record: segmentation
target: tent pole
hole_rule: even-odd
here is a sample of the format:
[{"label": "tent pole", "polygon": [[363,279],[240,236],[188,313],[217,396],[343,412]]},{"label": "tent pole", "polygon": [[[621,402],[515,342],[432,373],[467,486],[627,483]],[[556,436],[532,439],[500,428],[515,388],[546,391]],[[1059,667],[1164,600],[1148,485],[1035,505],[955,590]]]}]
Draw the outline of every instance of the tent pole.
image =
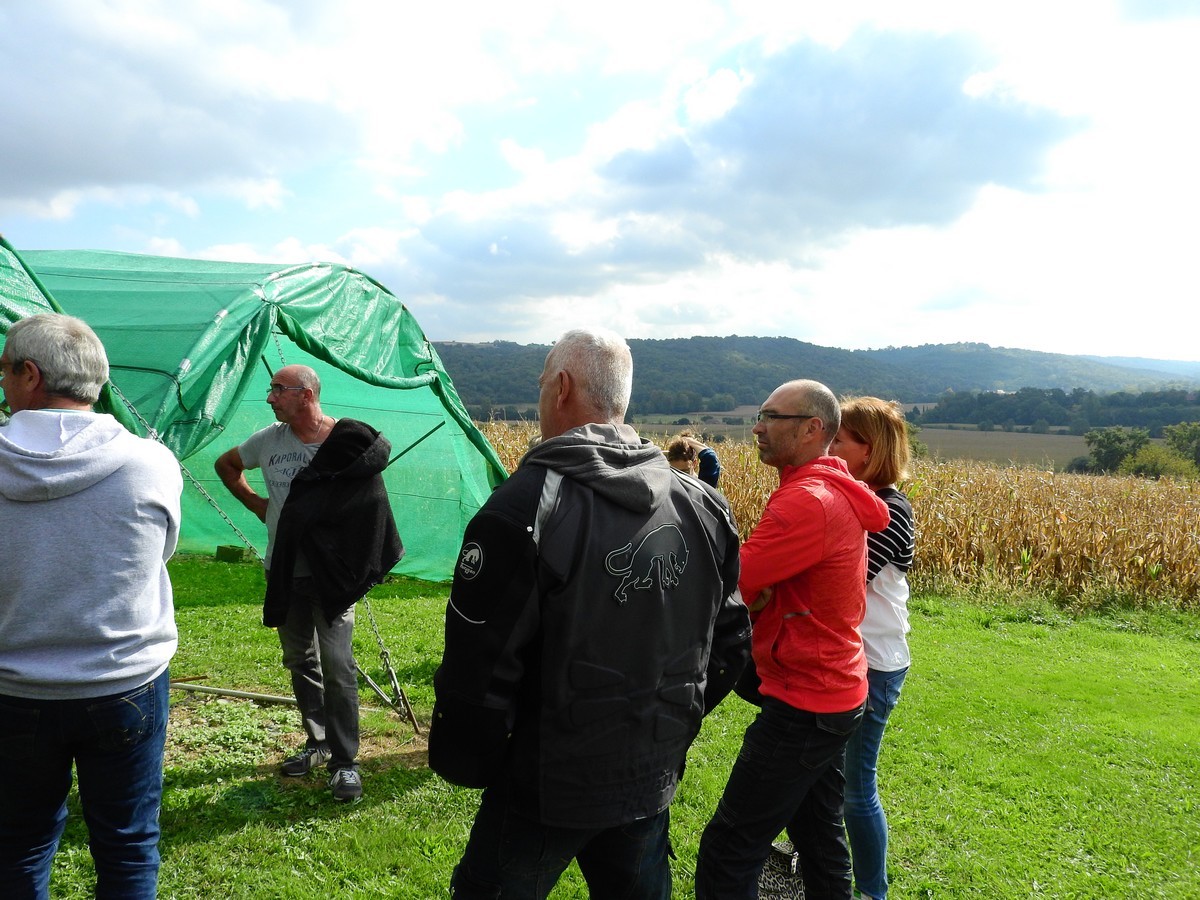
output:
[{"label": "tent pole", "polygon": [[169,687],[181,690],[198,692],[271,703],[298,706],[296,699],[259,693],[220,688],[180,681],[172,680]]}]

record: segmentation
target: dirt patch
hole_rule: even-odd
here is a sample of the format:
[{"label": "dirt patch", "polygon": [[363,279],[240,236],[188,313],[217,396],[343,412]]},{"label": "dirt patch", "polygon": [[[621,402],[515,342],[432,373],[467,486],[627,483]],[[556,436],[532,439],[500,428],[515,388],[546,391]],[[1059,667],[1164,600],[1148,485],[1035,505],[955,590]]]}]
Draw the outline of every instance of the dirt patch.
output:
[{"label": "dirt patch", "polygon": [[[164,760],[167,765],[184,765],[215,754],[268,756],[273,766],[275,756],[282,758],[304,744],[305,738],[295,707],[195,693],[172,699]],[[410,722],[387,710],[391,718],[381,729],[364,727],[360,739],[359,759],[364,768],[376,770],[396,765],[413,769],[428,765],[427,723],[421,723],[421,734],[414,734]],[[376,718],[382,711],[372,707],[369,715]]]}]

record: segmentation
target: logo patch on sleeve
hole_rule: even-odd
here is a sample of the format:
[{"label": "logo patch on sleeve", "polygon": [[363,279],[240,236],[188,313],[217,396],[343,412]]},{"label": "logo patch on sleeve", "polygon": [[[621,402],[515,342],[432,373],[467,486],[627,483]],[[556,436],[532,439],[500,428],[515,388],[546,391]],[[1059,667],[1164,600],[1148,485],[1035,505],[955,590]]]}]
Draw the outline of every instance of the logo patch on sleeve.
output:
[{"label": "logo patch on sleeve", "polygon": [[473,541],[463,545],[460,554],[457,570],[460,577],[465,581],[470,581],[479,575],[483,567],[483,551],[481,545]]}]

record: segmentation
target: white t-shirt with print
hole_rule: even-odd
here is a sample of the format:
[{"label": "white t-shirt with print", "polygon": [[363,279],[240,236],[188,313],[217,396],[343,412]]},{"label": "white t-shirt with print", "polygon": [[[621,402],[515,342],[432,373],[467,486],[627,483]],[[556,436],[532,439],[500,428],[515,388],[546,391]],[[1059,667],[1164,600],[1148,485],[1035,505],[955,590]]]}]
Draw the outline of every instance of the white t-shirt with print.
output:
[{"label": "white t-shirt with print", "polygon": [[301,443],[287,423],[277,422],[251,435],[238,448],[243,465],[248,469],[261,469],[268,494],[266,521],[268,540],[264,563],[269,570],[275,536],[281,511],[290,491],[290,486],[295,475],[309,464],[321,443]]}]

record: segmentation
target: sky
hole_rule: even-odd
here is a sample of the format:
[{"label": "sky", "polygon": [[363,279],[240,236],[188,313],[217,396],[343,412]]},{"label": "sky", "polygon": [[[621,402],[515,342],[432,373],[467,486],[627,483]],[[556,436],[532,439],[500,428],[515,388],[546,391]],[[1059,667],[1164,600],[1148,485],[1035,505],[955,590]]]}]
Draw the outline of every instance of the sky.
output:
[{"label": "sky", "polygon": [[1200,232],[1200,0],[1012,0],[1006,3],[651,0],[396,3],[371,0],[2,0],[0,15],[0,231],[17,250],[73,248],[287,264],[321,260],[353,265],[401,297],[431,340],[551,342],[569,327],[604,326],[632,338],[741,335],[784,336],[844,350],[966,342],[1060,353],[1195,360]]}]

